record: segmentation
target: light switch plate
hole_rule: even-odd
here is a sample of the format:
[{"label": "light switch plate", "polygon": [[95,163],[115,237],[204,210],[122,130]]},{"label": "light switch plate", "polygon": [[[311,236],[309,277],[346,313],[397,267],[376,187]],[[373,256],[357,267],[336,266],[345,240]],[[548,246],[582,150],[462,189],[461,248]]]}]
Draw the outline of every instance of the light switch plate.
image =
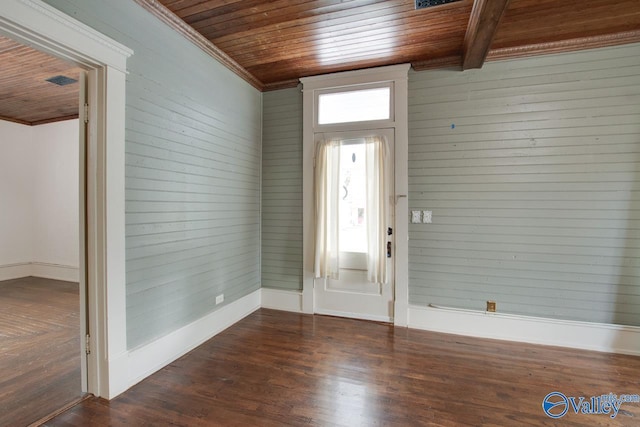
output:
[{"label": "light switch plate", "polygon": [[412,212],[411,210],[411,222],[414,223],[420,223],[421,221],[421,212],[417,210],[413,210]]},{"label": "light switch plate", "polygon": [[421,222],[426,223],[432,223],[432,211],[425,211],[427,210],[423,211],[423,215],[422,217],[423,221]]}]

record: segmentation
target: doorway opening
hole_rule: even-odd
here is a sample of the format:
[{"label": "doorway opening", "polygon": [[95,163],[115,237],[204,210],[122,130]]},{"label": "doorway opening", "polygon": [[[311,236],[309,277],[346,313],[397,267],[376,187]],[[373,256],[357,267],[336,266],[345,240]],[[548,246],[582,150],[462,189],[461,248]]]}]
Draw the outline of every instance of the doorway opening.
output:
[{"label": "doorway opening", "polygon": [[[394,298],[393,249],[394,207],[393,186],[393,169],[394,135],[393,128],[316,134],[316,258],[314,295],[315,313],[388,322],[393,321]],[[329,152],[323,156],[322,144],[330,144]]]},{"label": "doorway opening", "polygon": [[87,354],[87,368],[83,372],[89,392],[99,397],[112,398],[126,389],[130,383],[127,361],[126,331],[125,246],[124,183],[126,62],[132,50],[44,2],[40,0],[3,0],[4,7],[0,9],[0,34],[57,57],[70,61],[88,71],[87,92],[88,108],[80,111],[88,121],[86,152],[87,178],[86,262],[79,264],[88,266],[86,271],[88,293],[79,297],[87,301],[88,323],[91,333],[80,343]]},{"label": "doorway opening", "polygon": [[82,296],[86,295],[84,227],[84,150],[79,121],[79,100],[84,71],[75,65],[37,50],[6,37],[0,37],[0,96],[3,100],[0,110],[0,204],[4,208],[0,220],[0,350],[0,425],[28,425],[80,399],[86,390],[86,356],[82,349],[86,304]]},{"label": "doorway opening", "polygon": [[[408,160],[408,64],[392,66],[310,77],[300,79],[303,87],[303,278],[302,311],[308,313],[320,313],[374,320],[390,321],[399,326],[407,326],[408,302],[408,223],[405,219],[408,214],[408,174],[406,165]],[[337,200],[328,204],[337,206],[335,215],[347,228],[328,228],[332,233],[322,235],[317,227],[332,224],[324,218],[329,210],[318,204],[318,181],[334,175],[336,183],[324,187],[340,189],[347,177],[332,173],[318,177],[318,148],[336,143],[347,147],[360,145],[356,141],[379,140],[387,155],[383,163],[371,176],[369,169],[361,179],[367,182],[366,200],[351,199],[350,205],[341,208]],[[386,196],[381,196],[381,183],[375,190],[370,186],[372,179],[381,180],[388,186]],[[351,147],[339,158],[346,157],[347,162],[359,156]],[[374,200],[381,201],[376,209],[359,207]],[[376,227],[366,216],[374,214]],[[330,247],[341,245],[345,251]],[[366,252],[361,252],[365,244],[366,237]],[[371,199],[370,194],[379,194]],[[380,214],[386,210],[387,216]]]}]

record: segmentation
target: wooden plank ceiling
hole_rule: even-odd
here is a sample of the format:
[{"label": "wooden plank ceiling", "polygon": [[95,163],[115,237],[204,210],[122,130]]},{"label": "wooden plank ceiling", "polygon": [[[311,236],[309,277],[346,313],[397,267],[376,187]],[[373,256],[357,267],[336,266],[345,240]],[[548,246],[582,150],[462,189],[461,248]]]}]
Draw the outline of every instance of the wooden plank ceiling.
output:
[{"label": "wooden plank ceiling", "polygon": [[[415,69],[445,67],[480,68],[484,61],[613,45],[640,41],[640,0],[463,0],[415,11],[413,0],[135,0],[259,89],[264,90],[295,86],[301,77],[401,63],[411,63]],[[78,84],[60,87],[44,80],[61,74],[77,80],[80,70],[63,61],[0,37],[0,118],[26,124],[37,124],[78,117]]]},{"label": "wooden plank ceiling", "polygon": [[45,79],[61,75],[78,80],[81,69],[54,57],[0,36],[0,119],[28,125],[34,125],[69,119],[78,117],[79,101],[79,87],[78,83],[62,86],[51,83]]},{"label": "wooden plank ceiling", "polygon": [[640,41],[640,0],[474,0],[465,0],[415,11],[414,0],[274,0],[135,0],[190,37],[209,42],[209,51],[219,50],[224,62],[259,89],[270,89],[295,85],[300,77],[409,62],[417,69],[451,66],[480,67],[486,58],[497,59],[612,45]]}]

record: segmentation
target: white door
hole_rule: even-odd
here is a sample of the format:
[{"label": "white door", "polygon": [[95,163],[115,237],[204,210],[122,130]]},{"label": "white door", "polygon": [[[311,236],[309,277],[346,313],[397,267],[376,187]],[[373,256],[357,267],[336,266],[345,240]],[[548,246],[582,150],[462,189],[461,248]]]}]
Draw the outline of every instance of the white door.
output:
[{"label": "white door", "polygon": [[[339,223],[338,227],[339,265],[339,275],[337,280],[329,278],[316,278],[314,284],[314,303],[315,313],[388,322],[393,321],[394,294],[393,250],[394,198],[393,190],[394,152],[393,129],[317,134],[317,141],[323,138],[340,138],[340,168],[337,183],[339,187]],[[388,144],[388,155],[385,167],[385,178],[388,183],[388,230],[385,248],[387,266],[387,283],[371,283],[367,277],[367,238],[366,225],[368,216],[366,209],[366,191],[365,142],[364,138],[372,135],[384,136]]]}]

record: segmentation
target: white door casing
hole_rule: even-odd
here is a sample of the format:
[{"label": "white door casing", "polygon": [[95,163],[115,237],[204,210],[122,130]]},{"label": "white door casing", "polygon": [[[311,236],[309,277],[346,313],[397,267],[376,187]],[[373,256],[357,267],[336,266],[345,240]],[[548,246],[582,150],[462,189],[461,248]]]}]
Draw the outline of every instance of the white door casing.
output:
[{"label": "white door casing", "polygon": [[89,71],[87,95],[90,103],[87,148],[87,231],[88,307],[83,304],[81,312],[89,317],[91,352],[87,359],[87,392],[109,399],[126,387],[126,316],[125,287],[124,148],[125,135],[124,126],[126,61],[133,51],[39,0],[4,0],[0,12],[0,33],[16,41],[73,63]]},{"label": "white door casing", "polygon": [[[315,248],[314,235],[314,150],[316,133],[350,131],[384,128],[394,129],[394,191],[395,197],[394,216],[395,220],[394,233],[393,263],[394,283],[393,320],[395,325],[407,327],[408,319],[408,171],[408,78],[409,64],[400,65],[311,77],[301,79],[303,86],[303,251],[303,279],[302,308],[305,313],[315,312],[314,281],[314,252]],[[347,90],[379,83],[391,83],[393,88],[392,105],[392,112],[390,120],[318,126],[316,106],[318,93],[322,91],[341,89]]]}]

